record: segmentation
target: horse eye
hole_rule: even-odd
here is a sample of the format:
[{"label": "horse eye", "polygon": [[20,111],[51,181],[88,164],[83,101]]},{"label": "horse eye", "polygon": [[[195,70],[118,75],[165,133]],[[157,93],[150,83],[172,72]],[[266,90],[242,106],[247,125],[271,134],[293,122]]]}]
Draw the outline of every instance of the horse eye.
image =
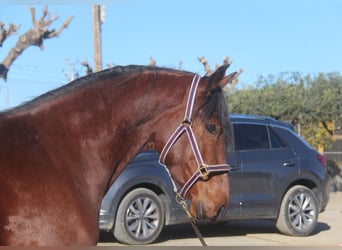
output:
[{"label": "horse eye", "polygon": [[205,124],[205,127],[208,132],[214,135],[218,134],[217,133],[217,126],[214,124]]}]

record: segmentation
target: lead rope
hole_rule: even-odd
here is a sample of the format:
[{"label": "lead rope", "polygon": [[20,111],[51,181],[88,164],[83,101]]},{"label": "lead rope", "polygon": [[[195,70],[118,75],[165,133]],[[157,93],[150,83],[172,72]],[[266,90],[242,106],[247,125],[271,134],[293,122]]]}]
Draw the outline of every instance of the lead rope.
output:
[{"label": "lead rope", "polygon": [[188,207],[185,201],[186,200],[184,200],[177,202],[181,204],[188,217],[191,220],[191,224],[194,231],[196,235],[200,242],[201,242],[202,246],[207,246],[207,245],[197,225],[196,221],[192,216],[189,211]]}]

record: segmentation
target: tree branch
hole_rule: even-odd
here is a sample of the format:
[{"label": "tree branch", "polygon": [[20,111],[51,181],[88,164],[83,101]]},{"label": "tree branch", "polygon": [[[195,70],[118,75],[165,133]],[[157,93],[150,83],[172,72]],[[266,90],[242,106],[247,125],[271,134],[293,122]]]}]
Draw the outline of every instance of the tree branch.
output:
[{"label": "tree branch", "polygon": [[111,68],[115,66],[115,64],[113,63],[107,63],[106,66],[107,68]]},{"label": "tree branch", "polygon": [[15,46],[15,47],[11,49],[7,56],[4,60],[0,65],[0,78],[7,79],[7,74],[9,69],[12,64],[22,52],[26,49],[31,46],[37,46],[44,50],[43,43],[44,39],[49,39],[58,36],[64,29],[68,27],[73,17],[70,17],[66,20],[58,31],[55,31],[55,29],[49,30],[49,26],[59,18],[56,14],[52,19],[46,5],[43,11],[42,15],[38,21],[36,20],[35,13],[35,9],[31,7],[30,10],[33,27],[25,33],[19,37],[18,41]]},{"label": "tree branch", "polygon": [[[198,60],[203,64],[205,72],[207,73],[205,74],[209,76],[214,73],[214,71],[212,71],[210,66],[207,60],[203,55],[202,57],[198,57]],[[231,64],[233,62],[229,61],[229,56],[227,56],[223,58],[223,63],[221,64],[216,64],[215,67],[216,69],[223,65]]]},{"label": "tree branch", "polygon": [[152,57],[150,57],[150,60],[149,65],[152,66],[156,66],[156,60]]},{"label": "tree branch", "polygon": [[334,130],[329,128],[328,122],[329,123],[331,123],[331,121],[324,121],[326,120],[322,121],[321,122],[324,128],[328,133],[330,136],[333,136],[334,132]]},{"label": "tree branch", "polygon": [[88,61],[85,61],[81,62],[80,60],[81,65],[85,67],[86,67],[86,75],[93,73],[93,69],[92,68],[89,64]]},{"label": "tree branch", "polygon": [[178,69],[181,70],[183,65],[183,61],[181,60],[179,60]]},{"label": "tree branch", "polygon": [[71,78],[63,69],[63,73],[67,80],[69,82],[75,79],[75,71],[73,67],[71,65],[69,59],[65,59],[66,64],[71,73]]},{"label": "tree branch", "polygon": [[212,74],[213,72],[210,68],[210,66],[208,62],[205,57],[198,57],[199,62],[201,62],[203,64],[205,72],[206,72],[206,76],[207,74],[208,76]]},{"label": "tree branch", "polygon": [[0,47],[2,47],[4,41],[10,36],[16,33],[17,31],[20,27],[20,25],[16,26],[14,24],[10,23],[8,29],[6,29],[4,23],[0,22]]}]

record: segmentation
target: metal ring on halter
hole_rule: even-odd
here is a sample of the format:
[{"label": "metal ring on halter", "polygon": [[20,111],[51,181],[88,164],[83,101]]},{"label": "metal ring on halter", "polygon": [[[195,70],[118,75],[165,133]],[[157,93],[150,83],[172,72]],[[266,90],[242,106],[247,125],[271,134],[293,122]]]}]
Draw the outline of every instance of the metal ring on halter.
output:
[{"label": "metal ring on halter", "polygon": [[202,164],[198,169],[200,176],[200,177],[205,178],[205,177],[208,178],[209,173],[210,173],[208,169],[208,165],[206,164]]},{"label": "metal ring on halter", "polygon": [[179,204],[183,204],[184,201],[185,203],[185,199],[179,194],[181,193],[176,193],[176,194],[175,198],[177,203]]},{"label": "metal ring on halter", "polygon": [[182,205],[183,208],[187,214],[189,218],[193,221],[194,219],[190,213],[190,212],[186,203],[185,199],[178,193],[177,192],[175,199],[176,197],[176,202],[181,205]]},{"label": "metal ring on halter", "polygon": [[180,124],[185,128],[193,126],[192,125],[192,121],[186,120],[185,120]]}]

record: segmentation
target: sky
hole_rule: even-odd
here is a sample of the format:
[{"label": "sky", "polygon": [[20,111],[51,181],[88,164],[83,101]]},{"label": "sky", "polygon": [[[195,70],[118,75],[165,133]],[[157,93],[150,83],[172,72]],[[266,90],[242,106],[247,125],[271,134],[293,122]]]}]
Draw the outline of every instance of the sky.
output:
[{"label": "sky", "polygon": [[51,14],[58,14],[60,18],[49,27],[58,29],[69,16],[75,16],[69,26],[56,38],[44,40],[44,51],[37,47],[29,47],[17,59],[9,70],[7,83],[0,78],[0,110],[7,109],[29,100],[47,91],[68,83],[63,71],[70,75],[66,60],[83,75],[84,70],[78,61],[87,61],[93,66],[93,41],[91,5],[95,3],[105,5],[105,21],[101,27],[103,68],[108,64],[117,65],[148,64],[150,56],[154,58],[159,66],[177,68],[181,59],[182,69],[204,75],[204,68],[197,58],[204,55],[213,69],[216,64],[221,64],[224,57],[229,56],[232,64],[227,73],[244,69],[239,78],[239,86],[255,84],[259,76],[277,75],[283,72],[298,72],[304,75],[321,73],[341,72],[342,62],[342,0],[112,0],[93,2],[89,0],[54,0],[46,1],[0,0],[0,21],[8,27],[8,23],[21,24],[17,34],[8,38],[0,49],[0,63],[4,59],[10,50],[16,43],[20,35],[32,27],[31,17],[29,9],[31,5],[36,8],[36,18],[39,18],[46,4]]}]

